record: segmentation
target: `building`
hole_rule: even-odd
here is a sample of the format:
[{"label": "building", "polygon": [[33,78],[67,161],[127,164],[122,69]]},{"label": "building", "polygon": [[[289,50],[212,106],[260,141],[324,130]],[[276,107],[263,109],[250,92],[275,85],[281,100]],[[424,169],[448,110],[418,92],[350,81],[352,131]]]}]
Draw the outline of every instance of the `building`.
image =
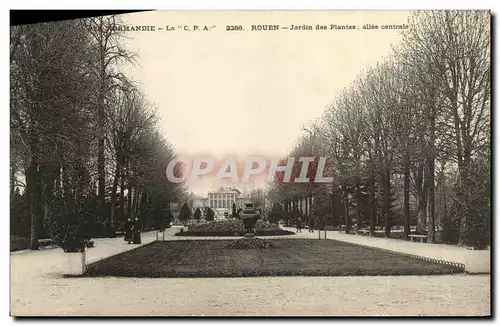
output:
[{"label": "building", "polygon": [[193,199],[192,208],[193,212],[198,208],[202,209],[201,210],[205,207],[208,206],[208,202],[207,198],[205,198],[197,196]]},{"label": "building", "polygon": [[225,212],[230,216],[232,212],[233,203],[236,204],[236,209],[243,208],[246,203],[252,203],[250,196],[241,192],[235,188],[226,187],[222,187],[216,191],[212,191],[208,192],[207,204],[215,213],[216,218],[219,219],[224,218]]}]

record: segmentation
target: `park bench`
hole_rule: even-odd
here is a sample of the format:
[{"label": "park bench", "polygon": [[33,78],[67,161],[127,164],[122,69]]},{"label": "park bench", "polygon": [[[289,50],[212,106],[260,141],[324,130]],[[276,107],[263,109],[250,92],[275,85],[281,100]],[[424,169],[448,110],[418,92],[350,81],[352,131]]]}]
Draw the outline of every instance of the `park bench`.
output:
[{"label": "park bench", "polygon": [[334,226],[329,225],[328,225],[324,227],[324,230],[327,231],[332,231],[336,229],[333,227]]},{"label": "park bench", "polygon": [[411,242],[415,242],[416,239],[420,239],[421,244],[422,243],[427,239],[427,235],[411,234],[407,236],[409,237]]},{"label": "park bench", "polygon": [[369,235],[370,231],[367,229],[361,229],[357,231],[358,234],[363,235]]},{"label": "park bench", "polygon": [[38,243],[40,247],[44,247],[49,246],[54,244],[54,243],[53,239],[48,238],[46,239],[40,239],[39,238]]}]

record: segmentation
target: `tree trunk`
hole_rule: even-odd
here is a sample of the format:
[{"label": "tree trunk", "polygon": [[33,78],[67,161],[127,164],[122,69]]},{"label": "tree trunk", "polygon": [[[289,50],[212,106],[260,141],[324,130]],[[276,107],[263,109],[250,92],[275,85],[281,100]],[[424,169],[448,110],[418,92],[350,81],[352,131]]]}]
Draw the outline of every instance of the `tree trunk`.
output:
[{"label": "tree trunk", "polygon": [[468,223],[470,219],[469,214],[470,214],[469,209],[470,205],[469,201],[470,197],[469,172],[469,159],[464,157],[463,162],[460,166],[459,164],[460,192],[459,199],[463,208],[460,212],[461,214],[459,224],[459,231],[458,246],[464,246],[468,244],[467,237],[468,229]]},{"label": "tree trunk", "polygon": [[410,238],[408,236],[410,232],[410,206],[409,201],[410,191],[409,168],[409,156],[407,152],[406,152],[404,156],[404,201],[404,206],[403,210],[404,216],[404,237],[406,241]]},{"label": "tree trunk", "polygon": [[10,176],[10,194],[11,198],[14,196],[15,190],[16,177],[15,176],[16,172],[16,168],[15,164],[11,159]]},{"label": "tree trunk", "polygon": [[384,171],[383,182],[384,182],[383,189],[383,200],[384,222],[384,229],[385,237],[390,237],[391,227],[391,218],[390,195],[390,170],[389,166],[384,167]]},{"label": "tree trunk", "polygon": [[126,174],[128,174],[128,183],[127,208],[127,212],[128,216],[132,219],[134,219],[134,217],[132,213],[132,208],[133,190],[132,183],[129,176],[130,172]]},{"label": "tree trunk", "polygon": [[349,214],[349,205],[348,201],[349,201],[348,197],[348,193],[346,189],[344,189],[344,208],[345,220],[346,230],[346,234],[349,234],[351,227],[350,219]]},{"label": "tree trunk", "polygon": [[356,191],[356,219],[357,219],[356,223],[357,227],[356,226],[356,231],[359,230],[360,224],[361,210],[362,204],[362,200],[360,188],[360,184],[358,183],[356,186],[355,193]]},{"label": "tree trunk", "polygon": [[102,32],[103,25],[101,19],[101,26],[99,26],[101,30],[99,31],[101,39],[98,40],[99,44],[99,82],[97,115],[98,119],[97,121],[98,147],[98,160],[97,164],[98,174],[98,200],[101,213],[104,217],[106,213],[105,211],[105,131],[104,133],[105,125],[105,109],[104,105],[105,97],[105,90],[106,66],[105,61],[106,51],[105,46],[102,42],[103,33]]},{"label": "tree trunk", "polygon": [[428,180],[424,176],[424,169],[425,165],[423,162],[419,162],[418,169],[415,178],[415,182],[417,190],[418,196],[418,205],[417,222],[417,226],[416,231],[420,233],[426,232],[427,224],[427,212],[426,214],[427,209],[428,189]]},{"label": "tree trunk", "polygon": [[370,178],[370,209],[369,207],[370,213],[370,236],[374,237],[375,235],[375,219],[377,214],[376,203],[375,192],[375,188],[376,184],[375,183],[375,177],[373,173],[372,174]]},{"label": "tree trunk", "polygon": [[428,243],[435,243],[435,188],[434,175],[435,165],[433,157],[428,157],[428,187],[429,188],[428,193],[428,200],[429,218],[428,235]]},{"label": "tree trunk", "polygon": [[62,184],[61,175],[61,163],[57,163],[55,175],[55,186],[54,184],[56,194],[59,195],[61,194],[61,182]]},{"label": "tree trunk", "polygon": [[[332,225],[336,226],[337,225],[336,210],[335,193],[332,189],[331,204],[331,225]],[[308,199],[309,201],[309,198]]]},{"label": "tree trunk", "polygon": [[305,216],[305,220],[308,225],[309,225],[309,220],[310,220],[309,216],[308,199],[309,196],[308,193],[304,199],[305,209],[304,208]]},{"label": "tree trunk", "polygon": [[310,224],[312,222],[313,224],[313,217],[312,213],[313,205],[312,203],[313,197],[311,192],[309,192],[307,200],[308,200],[309,214],[309,220]]},{"label": "tree trunk", "polygon": [[[97,165],[98,171],[98,200],[100,209],[103,217],[106,215],[105,210],[105,169],[104,146],[104,137],[100,136],[98,143],[98,167]],[[104,120],[101,113],[102,109],[101,107],[99,110],[99,117],[98,122],[99,120],[98,126],[100,134],[104,128],[102,122],[100,122]]]},{"label": "tree trunk", "polygon": [[38,158],[38,136],[33,129],[30,136],[31,144],[31,161],[28,170],[27,181],[27,186],[29,202],[30,224],[30,250],[39,250],[38,235],[38,225],[40,218],[40,202],[41,198],[40,189],[40,176]]},{"label": "tree trunk", "polygon": [[120,211],[120,220],[124,221],[124,207],[125,203],[124,196],[124,191],[125,187],[124,182],[124,168],[122,165],[121,169],[120,178],[120,201],[119,199],[120,208],[119,213]]},{"label": "tree trunk", "polygon": [[110,222],[114,224],[116,213],[116,194],[118,185],[118,181],[120,176],[120,171],[119,162],[117,159],[117,164],[111,193],[111,203]]}]

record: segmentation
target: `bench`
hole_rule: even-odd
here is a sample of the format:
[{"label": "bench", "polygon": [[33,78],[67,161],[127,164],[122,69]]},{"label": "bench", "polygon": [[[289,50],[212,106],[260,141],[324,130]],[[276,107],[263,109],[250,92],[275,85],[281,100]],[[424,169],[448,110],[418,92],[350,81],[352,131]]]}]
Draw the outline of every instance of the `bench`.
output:
[{"label": "bench", "polygon": [[332,226],[328,225],[329,226],[325,226],[324,229],[326,231],[332,231],[336,229]]},{"label": "bench", "polygon": [[53,239],[49,239],[51,238],[47,239],[39,239],[38,242],[39,246],[44,247],[49,246],[54,244],[54,243]]},{"label": "bench", "polygon": [[357,231],[358,234],[363,235],[369,235],[370,231],[366,229],[361,229]]},{"label": "bench", "polygon": [[427,239],[427,235],[426,235],[411,234],[407,236],[409,237],[411,242],[416,242],[413,240],[417,239],[420,239],[421,244],[422,243]]}]

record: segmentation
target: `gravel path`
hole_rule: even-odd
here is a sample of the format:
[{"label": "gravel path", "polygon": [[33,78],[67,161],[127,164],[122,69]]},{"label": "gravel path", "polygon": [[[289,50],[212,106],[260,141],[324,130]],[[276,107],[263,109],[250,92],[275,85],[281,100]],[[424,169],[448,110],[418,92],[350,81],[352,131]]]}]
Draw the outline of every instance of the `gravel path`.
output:
[{"label": "gravel path", "polygon": [[[283,277],[194,279],[82,278],[61,278],[60,273],[64,263],[64,254],[60,248],[11,254],[11,315],[18,316],[181,316],[201,315],[220,316],[228,315],[277,316],[308,315],[322,316],[425,315],[465,316],[490,314],[490,275],[407,276],[387,277]],[[95,239],[96,247],[88,250],[87,257],[90,262],[139,246],[127,244],[121,239]],[[143,233],[143,244],[156,240],[156,232]],[[168,229],[167,239],[173,238],[174,229]]]}]

